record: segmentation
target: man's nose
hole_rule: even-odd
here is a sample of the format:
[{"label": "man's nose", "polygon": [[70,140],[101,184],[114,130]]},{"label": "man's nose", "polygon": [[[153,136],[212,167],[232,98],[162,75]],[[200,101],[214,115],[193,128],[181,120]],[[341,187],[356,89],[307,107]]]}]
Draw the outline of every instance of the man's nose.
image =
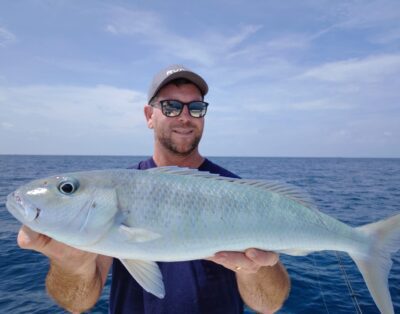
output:
[{"label": "man's nose", "polygon": [[183,109],[182,112],[179,117],[180,120],[183,121],[187,121],[191,119],[192,118],[190,114],[189,109],[187,105],[185,105],[184,107],[183,105]]}]

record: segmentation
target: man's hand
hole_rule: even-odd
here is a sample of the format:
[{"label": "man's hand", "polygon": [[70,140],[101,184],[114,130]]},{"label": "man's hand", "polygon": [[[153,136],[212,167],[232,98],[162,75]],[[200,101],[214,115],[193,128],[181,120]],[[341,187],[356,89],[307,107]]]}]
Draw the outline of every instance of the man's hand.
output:
[{"label": "man's hand", "polygon": [[92,307],[98,299],[105,283],[109,269],[112,263],[112,258],[84,251],[79,250],[57,241],[45,235],[36,232],[23,225],[19,232],[17,240],[19,246],[24,249],[34,250],[43,254],[50,259],[50,269],[46,279],[46,285],[48,293],[53,297],[60,306],[71,312],[82,312]]},{"label": "man's hand", "polygon": [[288,295],[290,287],[290,280],[284,267],[279,261],[279,255],[276,253],[251,248],[243,252],[219,252],[209,259],[209,260],[219,264],[235,272],[239,291],[244,302],[251,308],[260,313],[267,314],[274,313],[280,309]]},{"label": "man's hand", "polygon": [[55,240],[45,235],[35,232],[26,226],[22,226],[18,234],[17,242],[20,248],[34,250],[41,253],[49,258],[52,264],[62,268],[65,272],[71,272],[76,274],[85,273],[87,267],[91,267],[96,260],[97,254],[87,252],[76,249]]},{"label": "man's hand", "polygon": [[221,265],[238,273],[240,272],[243,273],[253,274],[258,272],[261,267],[266,266],[274,266],[279,260],[279,256],[277,253],[250,248],[243,252],[220,252],[216,253],[213,257],[209,258],[209,260]]}]

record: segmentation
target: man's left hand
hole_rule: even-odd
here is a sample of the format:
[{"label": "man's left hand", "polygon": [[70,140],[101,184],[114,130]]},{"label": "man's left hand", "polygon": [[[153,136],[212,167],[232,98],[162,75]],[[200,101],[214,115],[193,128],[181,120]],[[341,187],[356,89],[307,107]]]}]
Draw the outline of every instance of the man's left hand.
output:
[{"label": "man's left hand", "polygon": [[220,252],[216,253],[213,257],[207,259],[225,267],[237,273],[243,273],[252,274],[257,273],[260,268],[264,266],[274,266],[279,260],[279,255],[274,252],[264,251],[252,248],[248,248],[245,252],[234,252],[228,251]]}]

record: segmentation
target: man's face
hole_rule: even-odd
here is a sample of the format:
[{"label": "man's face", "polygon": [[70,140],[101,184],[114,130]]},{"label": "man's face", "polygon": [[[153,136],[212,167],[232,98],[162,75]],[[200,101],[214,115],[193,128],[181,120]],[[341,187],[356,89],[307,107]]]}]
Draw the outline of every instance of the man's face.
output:
[{"label": "man's face", "polygon": [[[175,154],[184,156],[190,154],[197,148],[201,138],[204,126],[204,118],[194,118],[190,116],[187,106],[184,106],[182,113],[177,117],[165,117],[160,108],[148,108],[153,111],[146,113],[149,127],[154,129],[156,145],[160,145],[165,149]],[[168,84],[159,91],[156,101],[169,100],[177,100],[185,103],[202,100],[202,96],[198,88],[192,84],[186,84],[178,86],[172,84]]]}]

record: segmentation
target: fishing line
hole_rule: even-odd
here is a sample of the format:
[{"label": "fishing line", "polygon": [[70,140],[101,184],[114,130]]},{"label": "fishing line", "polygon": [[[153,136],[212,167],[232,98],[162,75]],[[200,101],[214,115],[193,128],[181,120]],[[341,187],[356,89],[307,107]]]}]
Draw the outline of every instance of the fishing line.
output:
[{"label": "fishing line", "polygon": [[348,290],[349,293],[352,298],[353,304],[356,310],[356,313],[362,314],[362,311],[359,304],[354,291],[349,280],[348,276],[341,259],[337,251],[335,251],[335,253],[339,263],[339,266],[342,272],[342,276],[344,279],[344,280],[346,283]]},{"label": "fishing line", "polygon": [[329,312],[323,291],[320,281],[320,275],[319,268],[317,267],[314,254],[312,254],[313,263],[314,265],[314,269],[316,269],[317,273],[317,281],[320,289],[320,293],[327,313],[329,314]]}]

